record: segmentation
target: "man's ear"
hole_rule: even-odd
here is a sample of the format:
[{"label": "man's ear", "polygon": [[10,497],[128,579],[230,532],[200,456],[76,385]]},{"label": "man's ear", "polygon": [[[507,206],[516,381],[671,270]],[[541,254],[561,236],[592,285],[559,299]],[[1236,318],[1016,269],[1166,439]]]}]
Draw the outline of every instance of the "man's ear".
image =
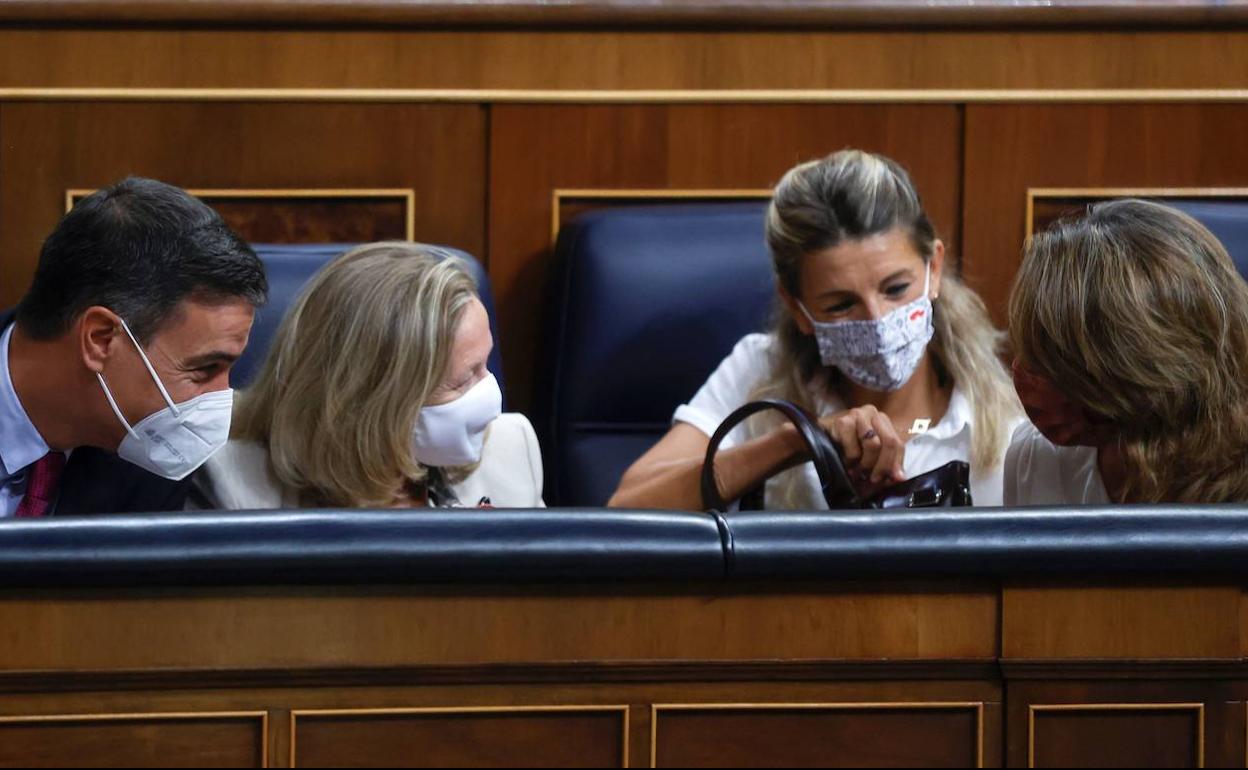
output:
[{"label": "man's ear", "polygon": [[74,327],[80,346],[80,352],[84,365],[90,370],[97,373],[103,372],[106,362],[115,355],[122,344],[129,344],[121,327],[121,319],[109,309],[99,306],[92,306],[82,313]]},{"label": "man's ear", "polygon": [[942,241],[938,239],[934,242],[933,253],[930,262],[930,284],[929,295],[933,300],[939,297],[945,261],[945,247]]},{"label": "man's ear", "polygon": [[777,285],[777,290],[781,300],[800,331],[806,335],[814,335],[814,330],[813,325],[796,300],[783,286]]}]

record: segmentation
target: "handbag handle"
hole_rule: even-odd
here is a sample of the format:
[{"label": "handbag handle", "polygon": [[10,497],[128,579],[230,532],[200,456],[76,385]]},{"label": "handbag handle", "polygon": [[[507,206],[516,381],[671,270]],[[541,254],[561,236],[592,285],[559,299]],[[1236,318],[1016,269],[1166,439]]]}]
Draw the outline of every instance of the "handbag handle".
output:
[{"label": "handbag handle", "polygon": [[810,414],[800,407],[788,401],[768,399],[748,403],[730,413],[716,430],[708,445],[701,474],[701,489],[703,508],[708,511],[725,512],[728,504],[720,494],[714,472],[714,460],[720,445],[729,432],[750,416],[762,411],[771,410],[780,412],[796,429],[811,455],[823,495],[830,509],[862,508],[863,504],[845,471],[838,446]]}]

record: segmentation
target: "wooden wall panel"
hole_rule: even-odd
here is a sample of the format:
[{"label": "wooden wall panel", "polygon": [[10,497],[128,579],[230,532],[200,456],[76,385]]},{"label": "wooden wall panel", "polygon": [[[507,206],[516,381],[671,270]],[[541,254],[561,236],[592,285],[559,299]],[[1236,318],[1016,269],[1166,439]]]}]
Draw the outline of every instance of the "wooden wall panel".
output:
[{"label": "wooden wall panel", "polygon": [[128,174],[152,176],[187,188],[403,188],[415,190],[415,238],[453,246],[481,255],[484,249],[485,109],[475,105],[435,105],[171,103],[0,103],[0,298],[0,306],[10,306],[26,290],[42,240],[63,214],[67,189],[100,187]]},{"label": "wooden wall panel", "polygon": [[55,767],[263,767],[266,761],[264,715],[135,714],[122,717],[104,714],[67,717],[46,717],[0,718],[0,767],[42,766]]},{"label": "wooden wall panel", "polygon": [[198,29],[47,29],[12,27],[0,29],[0,88],[63,87],[565,89],[1085,89],[1120,88],[1235,89],[1248,87],[1248,31],[913,31],[762,31],[716,32],[455,31]]},{"label": "wooden wall panel", "polygon": [[535,298],[543,296],[550,267],[550,232],[552,192],[559,188],[732,189],[770,188],[790,166],[851,145],[888,154],[909,167],[940,232],[957,248],[959,219],[961,123],[959,108],[948,105],[689,105],[540,106],[504,105],[493,108],[490,150],[490,271],[498,301],[510,403],[524,408],[533,403],[532,380],[522,368],[536,356],[540,322]]},{"label": "wooden wall panel", "polygon": [[293,767],[625,767],[628,734],[627,706],[612,708],[563,707],[558,709],[527,708],[387,710],[327,713],[297,712],[294,716]]},{"label": "wooden wall panel", "polygon": [[984,727],[978,704],[949,705],[912,703],[903,705],[871,704],[833,704],[788,708],[766,705],[722,707],[655,707],[655,767],[981,767]]},{"label": "wooden wall panel", "polygon": [[1044,768],[1052,767],[1203,767],[1204,714],[1201,705],[1137,704],[1106,705],[1090,704],[1032,707],[1031,766]]},{"label": "wooden wall panel", "polygon": [[1027,188],[1041,187],[1243,187],[1248,180],[1248,153],[1243,150],[1243,137],[1248,134],[1248,104],[1195,104],[1134,104],[968,105],[966,109],[963,267],[972,285],[981,291],[999,321],[1004,323],[1006,299],[1019,262],[1024,238]]},{"label": "wooden wall panel", "polygon": [[1031,584],[1022,581],[1007,583],[1002,590],[1003,657],[1026,660],[1052,660],[1091,657],[1106,659],[1170,658],[1235,659],[1241,650],[1239,616],[1243,593],[1238,586],[1188,586],[1112,587],[1106,586]]}]

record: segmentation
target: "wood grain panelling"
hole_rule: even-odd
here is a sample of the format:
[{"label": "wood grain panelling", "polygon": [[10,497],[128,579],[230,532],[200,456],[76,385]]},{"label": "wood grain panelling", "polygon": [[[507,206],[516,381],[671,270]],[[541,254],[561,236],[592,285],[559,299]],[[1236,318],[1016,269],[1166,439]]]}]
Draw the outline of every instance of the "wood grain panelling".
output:
[{"label": "wood grain panelling", "polygon": [[1124,704],[1116,706],[1090,705],[1034,706],[1030,767],[1203,767],[1203,709],[1199,706],[1159,706],[1155,704]]},{"label": "wood grain panelling", "polygon": [[136,715],[126,718],[99,717],[0,720],[0,766],[5,767],[197,767],[265,767],[264,722],[263,716],[207,716],[185,715],[172,718],[159,715]]},{"label": "wood grain panelling", "polygon": [[873,704],[864,706],[851,705],[786,709],[745,707],[725,709],[656,709],[655,762],[656,767],[974,767],[980,764],[981,723],[976,705],[949,708],[938,706],[889,707]]},{"label": "wood grain panelling", "polygon": [[0,658],[8,669],[64,671],[124,668],[205,666],[215,668],[374,666],[578,661],[583,660],[654,661],[672,660],[987,659],[997,655],[997,593],[991,586],[953,582],[912,593],[904,583],[859,591],[843,583],[841,593],[793,586],[779,593],[738,589],[730,594],[721,586],[684,587],[688,594],[600,589],[529,591],[518,589],[303,589],[243,593],[189,591],[147,596],[93,591],[91,601],[71,596],[0,596]]},{"label": "wood grain panelling", "polygon": [[1002,591],[1002,653],[1005,658],[1034,659],[1108,658],[1120,659],[1179,658],[1230,659],[1240,656],[1239,616],[1242,593],[1236,586],[1203,586],[1110,587],[1081,585],[1057,586],[1007,582]]},{"label": "wood grain panelling", "polygon": [[[1031,760],[1038,766],[1155,766],[1160,763],[1175,766],[1192,765],[1203,750],[1205,767],[1244,767],[1245,755],[1245,707],[1230,674],[1202,679],[1165,678],[1144,666],[1140,666],[1133,675],[1117,679],[1079,679],[1059,681],[1010,681],[1008,685],[1006,733],[1008,737],[1006,763],[1012,767],[1025,767]],[[1197,741],[1203,721],[1204,744]]]},{"label": "wood grain panelling", "polygon": [[[358,243],[383,240],[404,240],[408,238],[408,218],[412,204],[410,194],[370,195],[353,194],[352,189],[313,194],[304,190],[277,190],[249,191],[230,194],[192,189],[188,190],[220,213],[227,224],[246,241],[254,243]],[[66,206],[71,206],[93,191],[71,191]]]},{"label": "wood grain panelling", "polygon": [[472,712],[452,709],[441,711],[433,709],[416,713],[296,714],[294,726],[294,767],[623,767],[627,737],[626,708],[608,710],[572,709],[545,711],[520,708]]},{"label": "wood grain panelling", "polygon": [[27,287],[41,242],[63,213],[66,189],[98,188],[129,174],[151,176],[185,187],[218,188],[399,188],[415,190],[415,238],[453,246],[481,255],[484,243],[485,125],[484,108],[471,105],[425,105],[40,103],[0,104],[0,306],[11,306]]},{"label": "wood grain panelling", "polygon": [[1248,178],[1248,152],[1244,152],[1243,136],[1248,135],[1248,105],[1221,104],[1123,105],[1064,104],[1060,105],[969,105],[966,109],[966,125],[963,221],[963,268],[972,285],[981,291],[999,321],[1003,322],[1009,288],[1019,263],[1025,228],[1026,192],[1029,187],[1242,187]]},{"label": "wood grain panelling", "polygon": [[541,106],[504,105],[492,109],[490,158],[490,272],[498,302],[511,403],[525,407],[532,403],[530,370],[521,370],[535,357],[539,323],[533,298],[542,296],[550,266],[550,234],[552,191],[563,188],[727,189],[770,188],[793,164],[850,146],[886,153],[909,167],[938,229],[956,248],[960,183],[960,112],[954,105],[894,106],[885,105]]},{"label": "wood grain panelling", "polygon": [[804,31],[702,32],[645,31],[589,33],[578,31],[378,31],[203,29],[143,30],[0,29],[0,87],[202,87],[586,89],[929,89],[1248,88],[1248,31],[1069,31],[1061,32]]}]

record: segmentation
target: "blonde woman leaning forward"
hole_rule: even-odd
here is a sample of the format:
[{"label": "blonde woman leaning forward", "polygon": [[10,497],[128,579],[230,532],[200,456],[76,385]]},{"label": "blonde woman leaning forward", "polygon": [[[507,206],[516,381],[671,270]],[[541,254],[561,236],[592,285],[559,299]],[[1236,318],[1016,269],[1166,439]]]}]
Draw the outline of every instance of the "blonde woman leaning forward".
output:
[{"label": "blonde woman leaning forward", "polygon": [[361,246],[335,259],[314,276],[284,318],[258,380],[240,398],[231,439],[196,478],[196,506],[217,508],[477,506],[487,501],[498,507],[541,507],[542,467],[536,437],[526,417],[500,413],[501,393],[485,364],[493,345],[486,314],[472,280],[458,259],[432,247],[406,243],[380,243]]},{"label": "blonde woman leaning forward", "polygon": [[[754,398],[784,398],[814,411],[843,448],[847,462],[864,493],[957,460],[970,461],[973,498],[978,505],[1001,504],[1001,462],[1011,429],[1022,416],[997,350],[1000,338],[978,297],[945,270],[945,251],[906,172],[891,159],[848,149],[790,170],[777,186],[767,215],[766,236],[778,285],[778,315],[772,332],[745,336],[689,403],[678,408],[670,432],[626,472],[611,504],[699,509],[699,472],[710,435],[731,411]],[[725,499],[734,499],[777,470],[789,468],[767,483],[764,502],[768,508],[825,508],[812,465],[799,466],[802,448],[791,428],[756,418],[729,435],[717,460],[715,474]]]},{"label": "blonde woman leaning forward", "polygon": [[1248,289],[1222,245],[1201,224],[1173,208],[1138,200],[1123,200],[1096,205],[1083,220],[1063,222],[1029,240],[1010,301],[1010,333],[1017,358],[1014,366],[1017,391],[1032,421],[1016,431],[1007,455],[1005,502],[1012,505],[1129,502],[1243,502],[1248,496]]}]

